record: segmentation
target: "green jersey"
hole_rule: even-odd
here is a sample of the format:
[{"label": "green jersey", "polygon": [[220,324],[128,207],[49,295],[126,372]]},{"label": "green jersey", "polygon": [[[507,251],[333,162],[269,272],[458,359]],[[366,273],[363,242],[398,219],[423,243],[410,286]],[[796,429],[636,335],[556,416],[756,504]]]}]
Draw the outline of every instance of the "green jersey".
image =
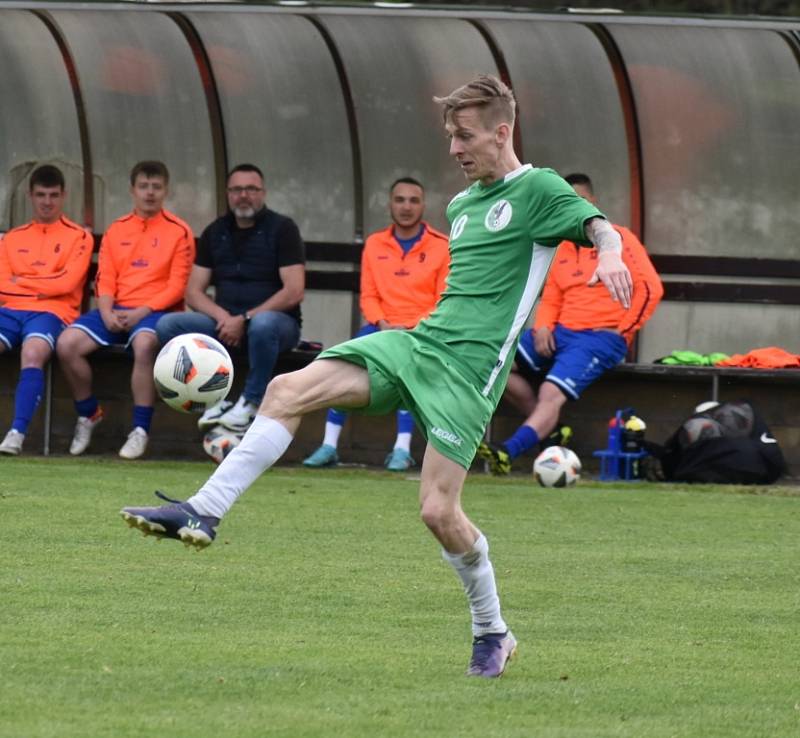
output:
[{"label": "green jersey", "polygon": [[446,289],[433,314],[419,324],[414,332],[423,340],[427,337],[450,351],[453,362],[494,406],[499,402],[520,333],[541,290],[557,245],[563,240],[590,245],[585,236],[585,221],[603,215],[553,171],[525,165],[487,186],[477,182],[453,198],[446,211],[451,226],[450,239],[451,264]]},{"label": "green jersey", "polygon": [[346,360],[367,368],[370,377],[370,402],[361,412],[384,414],[401,406],[411,411],[430,444],[445,456],[469,470],[481,438],[502,394],[520,333],[545,280],[557,244],[564,239],[587,244],[584,229],[585,220],[602,215],[553,171],[526,166],[507,175],[504,179],[487,186],[476,183],[455,197],[449,205],[451,265],[445,291],[432,315],[411,331],[381,331],[326,349],[317,358]]}]

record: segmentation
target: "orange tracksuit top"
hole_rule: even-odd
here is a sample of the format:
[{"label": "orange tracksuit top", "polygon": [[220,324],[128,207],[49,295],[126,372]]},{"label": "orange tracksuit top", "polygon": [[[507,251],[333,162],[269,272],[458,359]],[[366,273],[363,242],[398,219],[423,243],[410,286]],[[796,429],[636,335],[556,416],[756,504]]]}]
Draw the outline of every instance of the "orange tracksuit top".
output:
[{"label": "orange tracksuit top", "polygon": [[648,256],[644,247],[635,235],[625,227],[614,225],[622,240],[622,259],[630,271],[633,282],[633,292],[630,306],[626,311],[619,302],[613,301],[608,291],[600,282],[590,288],[587,284],[597,266],[597,248],[579,247],[568,240],[558,246],[534,319],[534,330],[543,327],[553,328],[558,323],[571,330],[610,328],[617,329],[629,345],[636,333],[652,315],[663,295],[663,285]]},{"label": "orange tracksuit top", "polygon": [[54,224],[32,222],[9,231],[0,241],[0,300],[4,307],[16,310],[50,312],[66,323],[72,322],[78,316],[83,295],[83,290],[93,250],[93,239],[86,230],[62,215]]},{"label": "orange tracksuit top", "polygon": [[184,294],[194,259],[195,243],[191,230],[185,222],[170,212],[163,210],[148,220],[132,213],[115,220],[104,234],[99,254],[96,290],[97,297],[111,296],[116,304],[129,308],[146,306],[155,311],[183,308]]},{"label": "orange tracksuit top", "polygon": [[382,320],[411,329],[431,313],[444,289],[450,261],[448,238],[423,222],[424,231],[420,240],[406,254],[395,239],[393,226],[369,235],[362,253],[360,297],[360,308],[367,322],[375,324]]}]

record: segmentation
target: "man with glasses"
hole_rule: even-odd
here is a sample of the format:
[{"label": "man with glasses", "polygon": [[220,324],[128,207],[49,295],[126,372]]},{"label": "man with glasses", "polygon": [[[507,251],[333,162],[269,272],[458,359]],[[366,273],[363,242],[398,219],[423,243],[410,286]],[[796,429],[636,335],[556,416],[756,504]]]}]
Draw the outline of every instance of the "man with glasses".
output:
[{"label": "man with glasses", "polygon": [[[255,416],[279,354],[295,347],[299,342],[301,321],[300,304],[304,296],[305,276],[304,245],[297,226],[291,219],[265,207],[266,194],[262,171],[254,164],[239,164],[227,176],[227,198],[229,211],[208,226],[200,237],[195,260],[186,291],[186,303],[194,311],[164,315],[155,328],[162,344],[177,335],[196,332],[216,337],[232,350],[246,352],[249,368],[242,395],[235,404],[225,400],[208,409],[198,421],[199,428],[204,431],[219,424],[236,432],[245,432]],[[205,292],[212,283],[216,287],[214,300]]]}]

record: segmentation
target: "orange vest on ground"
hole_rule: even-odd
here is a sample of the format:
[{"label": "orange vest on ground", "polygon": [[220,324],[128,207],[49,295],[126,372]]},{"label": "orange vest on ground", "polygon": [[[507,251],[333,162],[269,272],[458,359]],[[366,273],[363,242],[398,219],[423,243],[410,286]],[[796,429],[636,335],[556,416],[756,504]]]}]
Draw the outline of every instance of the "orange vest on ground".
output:
[{"label": "orange vest on ground", "polygon": [[369,236],[362,253],[361,270],[360,307],[367,322],[374,324],[381,320],[411,328],[432,312],[445,287],[445,281],[449,268],[450,257],[448,238],[423,222],[424,231],[420,240],[405,254],[394,236],[394,225]]},{"label": "orange vest on ground", "polygon": [[614,225],[622,240],[622,259],[630,271],[633,282],[633,291],[630,308],[626,309],[612,299],[607,289],[599,282],[592,286],[587,285],[597,266],[598,253],[596,248],[584,248],[566,240],[559,245],[546,281],[542,296],[535,313],[534,330],[545,326],[552,330],[557,322],[570,330],[610,328],[618,330],[629,345],[636,333],[654,312],[663,295],[663,285],[644,247],[635,235],[625,227]]},{"label": "orange vest on ground", "polygon": [[54,224],[32,222],[9,231],[0,241],[0,301],[3,307],[17,310],[51,312],[67,323],[72,322],[79,314],[85,282],[93,250],[93,239],[86,230],[62,215]]},{"label": "orange vest on ground", "polygon": [[182,309],[184,294],[194,259],[195,243],[191,230],[185,222],[170,212],[163,210],[156,215],[146,219],[132,213],[118,219],[111,224],[104,235],[99,253],[96,296],[111,296],[121,307],[136,308],[145,305],[154,311]]}]

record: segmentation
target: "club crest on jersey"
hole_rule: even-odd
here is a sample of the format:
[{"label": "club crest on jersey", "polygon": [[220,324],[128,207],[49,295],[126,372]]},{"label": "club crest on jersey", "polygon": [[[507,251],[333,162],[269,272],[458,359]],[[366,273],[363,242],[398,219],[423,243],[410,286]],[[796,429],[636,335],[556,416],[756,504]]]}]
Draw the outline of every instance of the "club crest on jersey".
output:
[{"label": "club crest on jersey", "polygon": [[450,237],[451,242],[457,239],[463,232],[467,223],[468,219],[468,215],[465,213],[458,217],[453,223],[451,228]]},{"label": "club crest on jersey", "polygon": [[485,226],[487,230],[494,232],[504,229],[510,222],[512,215],[512,207],[509,201],[505,200],[500,200],[491,207],[488,212],[485,219]]}]

